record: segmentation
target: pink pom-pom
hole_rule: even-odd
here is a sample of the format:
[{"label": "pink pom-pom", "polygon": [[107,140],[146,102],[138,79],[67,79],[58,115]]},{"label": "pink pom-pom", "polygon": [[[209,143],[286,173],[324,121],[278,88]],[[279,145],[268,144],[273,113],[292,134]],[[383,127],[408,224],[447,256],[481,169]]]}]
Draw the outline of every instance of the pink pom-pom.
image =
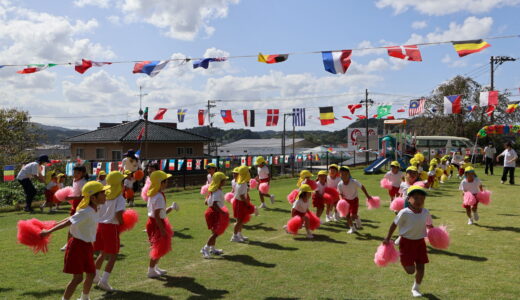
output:
[{"label": "pink pom-pom", "polygon": [[299,229],[301,228],[303,223],[303,219],[299,216],[298,215],[293,217],[287,222],[287,228],[286,226],[287,232],[288,232],[292,234],[297,234]]},{"label": "pink pom-pom", "polygon": [[340,199],[342,200],[339,200],[336,206],[336,210],[337,210],[342,218],[346,217],[348,213],[350,205],[349,204],[345,199]]},{"label": "pink pom-pom", "polygon": [[151,182],[150,177],[147,177],[146,182],[145,180],[145,185],[143,187],[141,191],[141,198],[146,202],[147,202],[149,198],[147,194],[148,191],[151,185]]},{"label": "pink pom-pom", "polygon": [[320,227],[320,218],[315,215],[312,211],[308,211],[306,214],[309,219],[309,226],[310,230],[314,230]]},{"label": "pink pom-pom", "polygon": [[[339,201],[340,197],[339,193],[336,189],[329,187],[325,187],[324,192],[325,202],[328,204],[333,204]],[[327,202],[329,198],[330,200],[331,198],[332,202]],[[327,195],[328,193],[328,197]]]},{"label": "pink pom-pom", "polygon": [[260,183],[258,187],[258,190],[263,194],[268,194],[269,192],[270,187],[269,184],[264,182],[265,183]]},{"label": "pink pom-pom", "polygon": [[229,202],[230,204],[233,198],[234,198],[234,194],[231,192],[229,192],[225,194],[225,201]]},{"label": "pink pom-pom", "polygon": [[173,230],[167,218],[163,219],[164,225],[166,233],[166,236],[159,235],[153,238],[152,245],[150,248],[149,256],[153,259],[158,259],[170,252],[172,248],[171,244],[171,240],[174,234]]},{"label": "pink pom-pom", "polygon": [[476,198],[478,201],[484,205],[489,205],[491,201],[491,191],[487,190],[483,190],[485,191],[479,192],[477,193]]},{"label": "pink pom-pom", "polygon": [[66,198],[74,194],[72,193],[74,192],[72,187],[65,187],[63,188],[58,190],[54,195],[57,200],[61,202],[67,201],[66,200]]},{"label": "pink pom-pom", "polygon": [[376,196],[373,197],[369,198],[366,199],[367,208],[370,210],[375,209],[376,209],[380,207],[380,198]]},{"label": "pink pom-pom", "polygon": [[123,213],[122,217],[123,219],[123,224],[118,225],[118,230],[120,233],[133,229],[137,222],[138,222],[139,217],[138,212],[132,209],[126,209]]},{"label": "pink pom-pom", "polygon": [[258,181],[255,179],[250,179],[249,183],[250,189],[256,189],[258,186]]},{"label": "pink pom-pom", "polygon": [[418,186],[423,188],[425,187],[425,183],[422,181],[417,181],[412,185]]},{"label": "pink pom-pom", "polygon": [[381,179],[380,184],[381,188],[389,190],[392,189],[393,186],[391,181],[386,178],[382,178],[384,179]]},{"label": "pink pom-pom", "polygon": [[310,186],[312,190],[316,190],[318,187],[317,182],[313,180],[309,179],[308,178],[305,182],[305,184],[309,185]]},{"label": "pink pom-pom", "polygon": [[393,211],[397,212],[403,209],[404,208],[404,204],[405,202],[403,198],[402,197],[398,197],[398,198],[393,199],[390,205],[389,209]]},{"label": "pink pom-pom", "polygon": [[35,254],[41,251],[45,254],[48,250],[48,244],[50,241],[50,234],[45,237],[40,237],[40,234],[43,229],[49,229],[55,226],[56,222],[54,221],[40,221],[36,219],[31,219],[29,220],[20,220],[17,225],[18,229],[17,238],[18,242],[24,245],[28,246],[32,248]]},{"label": "pink pom-pom", "polygon": [[143,179],[144,177],[144,172],[142,170],[138,170],[134,172],[133,176],[136,181],[139,181]]},{"label": "pink pom-pom", "polygon": [[427,235],[428,240],[431,245],[436,248],[441,249],[446,249],[449,247],[450,241],[449,233],[447,231],[446,226],[438,226],[440,227],[435,227],[428,230]]},{"label": "pink pom-pom", "polygon": [[287,197],[288,202],[291,204],[293,204],[296,200],[297,194],[298,196],[299,191],[298,189],[294,189]]},{"label": "pink pom-pom", "polygon": [[207,185],[203,185],[200,190],[200,194],[202,195],[206,195],[208,192],[209,184],[205,184]]},{"label": "pink pom-pom", "polygon": [[388,264],[397,262],[400,256],[393,243],[388,243],[390,244],[382,244],[378,247],[374,256],[374,263],[380,267],[386,267]]},{"label": "pink pom-pom", "polygon": [[463,201],[463,205],[468,206],[474,206],[477,202],[477,200],[475,196],[470,192],[465,192],[464,194]]}]

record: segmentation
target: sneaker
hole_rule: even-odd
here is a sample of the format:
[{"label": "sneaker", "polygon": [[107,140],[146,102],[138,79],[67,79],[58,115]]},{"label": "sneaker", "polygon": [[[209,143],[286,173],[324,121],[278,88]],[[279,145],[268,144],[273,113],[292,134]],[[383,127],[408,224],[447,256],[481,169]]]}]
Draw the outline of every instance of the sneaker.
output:
[{"label": "sneaker", "polygon": [[271,204],[274,204],[275,202],[275,196],[271,194],[270,197]]},{"label": "sneaker", "polygon": [[467,224],[469,225],[473,225],[473,221],[472,218],[469,218]]},{"label": "sneaker", "polygon": [[500,181],[501,184],[504,184],[504,181]]},{"label": "sneaker", "polygon": [[309,239],[313,239],[314,237],[312,233],[307,233],[306,238]]},{"label": "sneaker", "polygon": [[478,212],[474,211],[476,212],[473,212],[473,217],[474,221],[479,221],[479,217]]},{"label": "sneaker", "polygon": [[399,237],[394,241],[394,245],[398,246],[400,242],[401,236],[397,236]]},{"label": "sneaker", "polygon": [[211,256],[209,250],[210,249],[208,249],[204,246],[201,250],[202,254],[205,259],[209,259]]},{"label": "sneaker", "polygon": [[287,234],[290,234],[287,229],[287,225],[284,225],[283,228]]},{"label": "sneaker", "polygon": [[233,235],[230,241],[233,242],[237,242],[241,243],[245,241],[238,235]]},{"label": "sneaker", "polygon": [[330,216],[328,215],[326,215],[325,222],[327,223],[332,221]]},{"label": "sneaker", "polygon": [[152,269],[153,270],[149,270],[147,276],[149,278],[156,278],[161,276],[160,273],[159,273],[156,271]]},{"label": "sneaker", "polygon": [[223,250],[221,249],[214,249],[210,250],[210,252],[211,254],[219,256],[224,254]]},{"label": "sneaker", "polygon": [[100,282],[100,277],[98,273],[96,271],[96,274],[93,280],[93,284],[96,284]]},{"label": "sneaker", "polygon": [[347,232],[349,234],[355,233],[357,231],[355,227],[354,226],[350,228]]},{"label": "sneaker", "polygon": [[175,202],[173,202],[171,206],[172,209],[176,211],[179,211],[180,209],[179,205]]},{"label": "sneaker", "polygon": [[67,244],[65,244],[60,250],[62,251],[66,251],[67,247]]},{"label": "sneaker", "polygon": [[412,289],[411,292],[412,292],[412,296],[415,297],[422,297],[422,294],[418,291],[420,290],[414,289]]},{"label": "sneaker", "polygon": [[99,288],[105,291],[109,292],[113,292],[115,290],[107,283],[109,282],[99,281],[97,285]]},{"label": "sneaker", "polygon": [[157,265],[155,268],[155,271],[161,275],[161,276],[167,274],[167,271],[158,267]]},{"label": "sneaker", "polygon": [[[260,215],[259,214],[258,208],[256,207],[255,206],[254,215],[256,216]],[[264,207],[265,209],[265,204]]]},{"label": "sneaker", "polygon": [[265,203],[261,203],[261,206],[260,204],[259,208],[263,208],[263,209],[267,208],[266,204]]},{"label": "sneaker", "polygon": [[244,241],[247,241],[248,239],[249,238],[245,236],[244,237],[240,231],[238,234],[240,238]]},{"label": "sneaker", "polygon": [[340,221],[340,217],[338,213],[336,212],[335,212],[332,217],[333,221]]},{"label": "sneaker", "polygon": [[355,226],[356,224],[357,229],[361,229],[363,228],[361,222],[361,221],[358,217],[355,221]]}]

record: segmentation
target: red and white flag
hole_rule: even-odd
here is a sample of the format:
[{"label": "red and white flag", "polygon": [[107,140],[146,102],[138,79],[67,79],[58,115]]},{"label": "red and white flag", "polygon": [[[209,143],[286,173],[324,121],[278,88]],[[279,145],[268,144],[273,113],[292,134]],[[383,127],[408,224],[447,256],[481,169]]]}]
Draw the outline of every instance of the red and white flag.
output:
[{"label": "red and white flag", "polygon": [[255,111],[253,110],[243,110],[243,114],[245,127],[255,127]]},{"label": "red and white flag", "polygon": [[279,118],[279,109],[268,109],[267,111],[267,115],[266,126],[277,126],[277,125]]},{"label": "red and white flag", "polygon": [[156,114],[153,119],[156,120],[163,120],[164,115],[167,111],[167,108],[159,108],[157,113]]},{"label": "red and white flag", "polygon": [[221,116],[224,122],[224,124],[233,123],[235,122],[232,117],[232,113],[231,110],[221,110]]},{"label": "red and white flag", "polygon": [[495,108],[495,105],[488,105],[486,112],[487,115],[490,116],[492,115],[495,110],[496,106]]},{"label": "red and white flag", "polygon": [[354,114],[356,110],[362,108],[362,104],[349,104],[348,106],[347,104],[347,107],[350,111],[353,115]]},{"label": "red and white flag", "polygon": [[200,109],[198,112],[198,124],[199,126],[203,126],[204,124],[204,120],[205,110]]},{"label": "red and white flag", "polygon": [[397,46],[387,47],[388,54],[389,56],[405,60],[412,61],[422,61],[422,59],[420,51],[417,45],[405,45],[403,46]]},{"label": "red and white flag", "polygon": [[486,106],[494,106],[498,105],[498,91],[488,91],[484,92],[480,92],[480,96],[479,100],[480,104],[481,107]]},{"label": "red and white flag", "polygon": [[75,69],[78,73],[82,74],[86,72],[87,70],[93,66],[100,67],[104,65],[109,65],[113,63],[109,62],[98,62],[84,59],[83,58],[81,62],[76,62],[75,65]]}]

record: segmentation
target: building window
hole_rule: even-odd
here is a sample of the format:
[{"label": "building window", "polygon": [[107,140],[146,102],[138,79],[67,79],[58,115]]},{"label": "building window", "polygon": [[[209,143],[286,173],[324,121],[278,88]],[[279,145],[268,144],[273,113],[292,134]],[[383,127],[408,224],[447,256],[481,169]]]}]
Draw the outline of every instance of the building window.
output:
[{"label": "building window", "polygon": [[121,161],[122,157],[121,151],[117,150],[113,150],[112,153],[112,161]]},{"label": "building window", "polygon": [[96,148],[96,159],[105,159],[105,149],[103,148]]},{"label": "building window", "polygon": [[82,148],[76,148],[76,157],[82,158],[86,158],[85,157],[84,149]]},{"label": "building window", "polygon": [[184,148],[180,147],[178,147],[177,150],[177,155],[184,155]]},{"label": "building window", "polygon": [[193,148],[189,147],[188,146],[185,150],[186,154],[188,155],[192,155],[193,153]]}]

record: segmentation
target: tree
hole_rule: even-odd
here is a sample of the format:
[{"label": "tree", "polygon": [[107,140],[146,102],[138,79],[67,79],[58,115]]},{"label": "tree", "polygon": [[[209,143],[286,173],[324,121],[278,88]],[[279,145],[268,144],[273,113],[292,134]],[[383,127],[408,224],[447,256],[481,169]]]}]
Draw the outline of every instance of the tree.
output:
[{"label": "tree", "polygon": [[32,149],[36,146],[37,142],[36,143],[38,133],[33,123],[29,123],[30,117],[28,112],[15,109],[0,109],[0,166],[13,164],[18,166],[29,161],[33,158],[31,152],[26,150]]}]

